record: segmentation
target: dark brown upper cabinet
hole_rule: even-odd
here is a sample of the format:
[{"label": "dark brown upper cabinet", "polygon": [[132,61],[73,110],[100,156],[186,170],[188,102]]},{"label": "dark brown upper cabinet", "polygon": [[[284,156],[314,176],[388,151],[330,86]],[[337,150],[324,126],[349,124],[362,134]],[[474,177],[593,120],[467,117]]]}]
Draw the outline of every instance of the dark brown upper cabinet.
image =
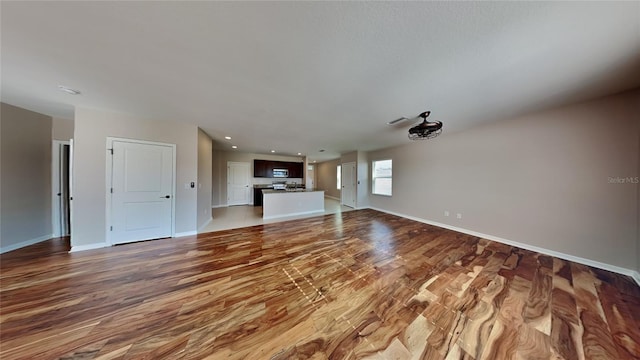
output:
[{"label": "dark brown upper cabinet", "polygon": [[278,161],[264,160],[254,159],[254,177],[267,178],[273,178],[273,169],[288,169],[288,178],[303,178],[303,171],[304,163],[300,162],[292,162]]}]

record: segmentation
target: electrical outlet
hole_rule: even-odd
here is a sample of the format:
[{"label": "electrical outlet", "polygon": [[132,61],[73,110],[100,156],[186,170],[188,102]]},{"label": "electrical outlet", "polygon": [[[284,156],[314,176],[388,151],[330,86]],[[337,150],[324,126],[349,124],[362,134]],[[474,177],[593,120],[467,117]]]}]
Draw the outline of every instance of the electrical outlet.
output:
[{"label": "electrical outlet", "polygon": [[444,216],[449,217],[447,216],[451,216],[450,215],[449,211],[445,210],[444,212]]},{"label": "electrical outlet", "polygon": [[461,213],[457,213],[457,219],[462,219],[462,214]]}]

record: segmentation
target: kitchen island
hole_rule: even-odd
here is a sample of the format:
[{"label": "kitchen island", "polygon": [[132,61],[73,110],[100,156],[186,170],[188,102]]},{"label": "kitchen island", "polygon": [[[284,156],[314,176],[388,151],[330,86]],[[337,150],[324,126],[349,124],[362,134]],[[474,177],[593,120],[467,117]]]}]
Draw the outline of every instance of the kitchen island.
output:
[{"label": "kitchen island", "polygon": [[308,189],[298,189],[276,190],[266,189],[262,190],[263,196],[263,219],[271,219],[275,218],[320,213],[324,213],[324,190]]}]

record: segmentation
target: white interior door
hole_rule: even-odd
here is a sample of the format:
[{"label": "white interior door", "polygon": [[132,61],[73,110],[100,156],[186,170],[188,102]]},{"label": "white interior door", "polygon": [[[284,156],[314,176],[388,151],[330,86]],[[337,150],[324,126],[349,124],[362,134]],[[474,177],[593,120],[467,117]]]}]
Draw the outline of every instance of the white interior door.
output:
[{"label": "white interior door", "polygon": [[355,182],[356,174],[356,167],[355,162],[348,163],[342,164],[341,171],[342,177],[341,182],[342,186],[341,193],[342,204],[349,207],[356,208],[356,186]]},{"label": "white interior door", "polygon": [[111,211],[111,243],[114,244],[168,237],[172,236],[174,189],[174,146],[113,140],[112,145],[112,178]]},{"label": "white interior door", "polygon": [[245,205],[249,204],[250,190],[249,163],[241,162],[228,162],[227,185],[227,203],[229,206],[236,205]]},{"label": "white interior door", "polygon": [[315,188],[315,166],[313,165],[308,165],[307,170],[307,176],[306,183],[305,187],[308,189],[312,189]]}]

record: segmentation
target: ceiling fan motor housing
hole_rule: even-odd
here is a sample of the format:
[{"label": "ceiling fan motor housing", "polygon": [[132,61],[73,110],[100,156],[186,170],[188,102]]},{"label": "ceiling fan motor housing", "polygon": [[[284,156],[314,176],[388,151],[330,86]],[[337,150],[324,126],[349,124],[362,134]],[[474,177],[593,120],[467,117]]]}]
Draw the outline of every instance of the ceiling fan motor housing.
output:
[{"label": "ceiling fan motor housing", "polygon": [[439,135],[442,131],[442,122],[438,121],[429,122],[425,119],[430,115],[430,111],[427,111],[420,114],[420,117],[424,118],[423,122],[409,129],[409,133],[408,137],[412,140],[421,140],[433,138]]}]

